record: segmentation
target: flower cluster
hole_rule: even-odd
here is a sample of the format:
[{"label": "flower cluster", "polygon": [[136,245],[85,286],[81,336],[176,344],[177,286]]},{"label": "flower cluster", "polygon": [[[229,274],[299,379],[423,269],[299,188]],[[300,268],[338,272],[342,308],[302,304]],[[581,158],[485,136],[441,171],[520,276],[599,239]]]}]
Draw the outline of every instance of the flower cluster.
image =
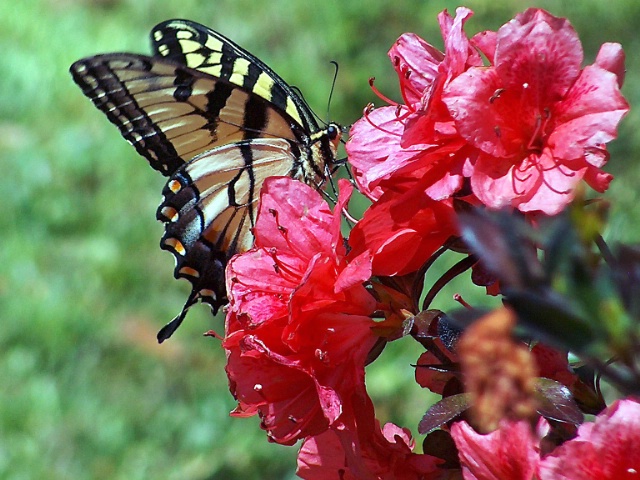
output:
[{"label": "flower cluster", "polygon": [[261,414],[263,427],[275,442],[286,444],[323,432],[340,418],[344,406],[364,380],[364,362],[376,339],[372,331],[375,300],[363,285],[369,274],[359,270],[356,262],[346,264],[345,259],[346,250],[340,233],[341,209],[349,199],[348,186],[343,183],[339,201],[333,214],[316,190],[292,179],[275,177],[266,181],[262,191],[254,249],[233,259],[227,267],[227,286],[230,302],[226,321],[224,346],[228,357],[227,371],[232,392],[239,402],[235,415]]},{"label": "flower cluster", "polygon": [[[333,210],[316,189],[286,177],[267,178],[262,189],[253,248],[229,261],[226,272],[228,301],[224,340],[230,389],[238,403],[233,416],[259,415],[270,440],[287,446],[301,441],[297,474],[304,478],[433,479],[462,474],[466,478],[581,478],[612,444],[611,461],[601,462],[598,478],[632,478],[640,469],[630,452],[640,449],[640,404],[623,399],[607,409],[596,386],[577,375],[566,360],[569,347],[558,350],[536,340],[526,343],[514,338],[513,331],[524,316],[544,305],[544,314],[575,320],[551,293],[536,250],[543,248],[538,241],[523,242],[518,252],[506,252],[523,229],[514,227],[496,235],[464,227],[465,212],[505,209],[535,221],[566,211],[582,180],[599,192],[606,190],[612,177],[601,169],[608,159],[606,146],[629,107],[620,92],[625,60],[619,44],[604,44],[593,65],[582,67],[583,51],[576,33],[568,22],[539,9],[529,9],[498,29],[467,37],[463,27],[473,12],[459,7],[454,18],[444,10],[438,18],[444,41],[444,53],[413,34],[403,34],[389,52],[405,103],[366,109],[363,117],[353,125],[346,148],[356,187],[372,203],[344,239],[344,217],[354,186],[342,179]],[[416,382],[444,398],[426,413],[418,432],[428,434],[421,453],[414,452],[415,443],[409,431],[393,424],[381,425],[365,386],[365,366],[377,357],[386,343],[409,335],[426,347],[416,366]],[[419,308],[426,271],[438,255],[447,249],[466,255],[458,270],[474,268],[474,283],[487,274],[510,306],[486,315],[463,332],[442,312],[428,311],[431,290]],[[560,467],[569,457],[581,457],[571,475]],[[537,340],[560,343],[550,327]],[[583,412],[599,414],[595,422],[581,425]],[[439,287],[457,273],[435,282]],[[427,440],[436,432],[438,446]]]},{"label": "flower cluster", "polygon": [[[369,112],[353,126],[347,150],[360,189],[375,201],[392,191],[399,196],[411,190],[423,191],[433,200],[442,200],[455,195],[469,195],[488,208],[512,207],[524,212],[558,213],[573,199],[577,185],[582,179],[599,192],[606,190],[612,177],[601,170],[608,158],[605,144],[615,138],[617,125],[629,107],[619,90],[624,77],[624,54],[619,44],[604,44],[593,65],[582,68],[583,52],[579,39],[569,22],[538,9],[527,10],[495,32],[487,30],[468,39],[462,28],[473,12],[460,7],[452,19],[445,10],[439,17],[445,48],[444,54],[413,34],[404,34],[388,52],[398,76],[405,105],[390,105]],[[489,65],[483,65],[481,54],[489,60]]]},{"label": "flower cluster", "polygon": [[[415,463],[413,478],[433,470],[435,459],[412,460],[412,440],[407,432],[389,423],[381,430],[365,388],[364,367],[369,353],[377,341],[373,316],[378,303],[364,285],[370,276],[369,262],[364,258],[346,261],[347,250],[341,235],[341,212],[348,202],[352,187],[347,181],[341,181],[339,198],[333,213],[318,192],[303,183],[284,177],[271,177],[263,186],[255,231],[256,241],[253,249],[232,259],[227,268],[227,286],[230,302],[226,322],[223,346],[227,352],[227,371],[231,390],[239,405],[232,414],[238,416],[261,415],[262,425],[273,442],[289,445],[304,439],[299,461],[300,474],[306,478],[323,478],[348,467],[354,478],[365,478],[398,469],[406,471],[406,461]],[[327,464],[326,451],[334,461]]]},{"label": "flower cluster", "polygon": [[[624,71],[624,53],[618,44],[603,44],[594,64],[581,69],[583,54],[579,38],[569,23],[538,9],[527,10],[495,32],[486,30],[469,39],[462,28],[473,12],[459,7],[453,19],[445,10],[438,17],[444,40],[444,54],[414,34],[403,34],[388,52],[398,76],[404,105],[394,104],[368,111],[353,125],[347,151],[359,190],[374,201],[354,229],[350,243],[357,252],[368,249],[373,255],[373,273],[379,275],[401,275],[416,270],[452,235],[457,234],[453,197],[494,209],[509,207],[525,212],[560,213],[574,197],[577,186],[582,179],[599,192],[606,190],[613,176],[600,170],[608,158],[605,143],[615,138],[617,125],[629,107],[620,92]],[[482,55],[490,61],[484,66]]]},{"label": "flower cluster", "polygon": [[503,422],[495,432],[484,435],[478,434],[464,421],[452,425],[451,432],[459,451],[464,479],[483,479],[494,478],[556,480],[636,480],[640,475],[640,403],[628,399],[616,402],[596,417],[594,422],[584,424],[578,429],[577,436],[550,452],[545,451],[545,438],[549,433],[549,423],[541,418],[534,432],[526,422]]}]

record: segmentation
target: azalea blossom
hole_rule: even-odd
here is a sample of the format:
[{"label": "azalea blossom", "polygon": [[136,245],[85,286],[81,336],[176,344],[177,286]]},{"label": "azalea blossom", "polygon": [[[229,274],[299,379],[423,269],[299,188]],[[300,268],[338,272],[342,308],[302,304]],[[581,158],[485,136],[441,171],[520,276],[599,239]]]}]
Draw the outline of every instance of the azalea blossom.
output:
[{"label": "azalea blossom", "polygon": [[441,478],[442,471],[437,467],[443,461],[429,455],[413,453],[415,443],[409,431],[388,422],[383,428],[375,417],[373,405],[365,390],[361,389],[354,395],[349,407],[354,410],[345,416],[346,424],[335,424],[325,433],[305,440],[298,455],[298,475],[302,478],[310,480],[332,478],[349,479],[428,480]]},{"label": "azalea blossom", "polygon": [[[402,429],[394,424],[388,423],[376,432],[371,444],[368,444],[359,452],[362,456],[360,468],[352,468],[348,463],[344,448],[336,431],[332,429],[318,436],[308,438],[303,444],[298,456],[298,476],[308,480],[323,480],[329,478],[337,478],[347,480],[357,480],[363,478],[398,480],[414,480],[439,479],[441,472],[437,467],[438,459],[422,454],[411,453],[415,443],[406,429]],[[377,448],[373,449],[372,444],[377,444]]]},{"label": "azalea blossom", "polygon": [[582,69],[583,51],[577,34],[566,19],[557,18],[540,9],[529,9],[499,29],[497,35],[488,37],[485,52],[496,52],[489,57],[490,67],[473,66],[451,81],[443,93],[442,99],[455,121],[456,130],[470,145],[479,151],[469,175],[473,193],[489,208],[514,207],[524,212],[539,211],[550,215],[559,213],[573,198],[578,183],[583,179],[598,192],[606,191],[612,176],[601,170],[608,158],[605,144],[615,138],[617,126],[629,107],[619,90],[622,79],[624,55],[619,44],[607,44],[602,47],[594,64]]},{"label": "azalea blossom", "polygon": [[255,229],[256,243],[253,249],[232,259],[227,268],[227,285],[230,302],[223,345],[227,352],[228,363],[226,368],[231,390],[239,404],[233,415],[242,416],[260,414],[264,428],[272,440],[285,444],[323,432],[343,414],[343,403],[348,402],[353,390],[364,383],[365,358],[377,339],[371,329],[375,322],[370,318],[377,304],[362,284],[370,276],[357,260],[349,264],[345,260],[346,251],[340,231],[341,210],[348,200],[351,189],[347,181],[340,182],[340,198],[333,214],[317,191],[302,183],[288,178],[273,177],[267,180],[262,190],[259,213]]},{"label": "azalea blossom", "polygon": [[[583,47],[569,22],[539,9],[529,9],[496,31],[486,31],[469,38],[463,28],[474,12],[461,6],[452,17],[446,10],[437,17],[445,46],[442,52],[414,34],[403,34],[388,52],[400,84],[401,103],[395,103],[376,91],[389,105],[369,108],[353,126],[346,147],[356,187],[372,204],[357,221],[344,239],[342,220],[354,186],[341,179],[335,208],[330,208],[317,189],[287,177],[269,177],[261,188],[253,249],[232,258],[225,269],[228,298],[223,345],[226,352],[229,387],[238,404],[232,416],[259,416],[270,441],[289,446],[300,441],[297,475],[307,479],[427,479],[458,478],[483,480],[612,479],[640,478],[640,405],[633,399],[619,401],[579,428],[583,413],[600,413],[605,399],[582,372],[571,370],[566,353],[537,342],[535,328],[526,343],[513,338],[524,317],[510,295],[511,307],[500,307],[448,339],[428,329],[425,319],[435,292],[460,272],[473,268],[472,281],[496,294],[511,286],[484,267],[483,252],[468,253],[472,240],[460,237],[457,213],[475,207],[525,211],[528,222],[563,211],[583,180],[600,193],[607,189],[612,176],[602,170],[608,160],[607,143],[616,137],[618,125],[629,107],[620,90],[624,75],[624,55],[619,44],[603,44],[594,63],[583,68]],[[365,385],[365,365],[379,355],[386,343],[411,334],[426,350],[417,361],[416,383],[445,398],[428,429],[423,454],[415,452],[415,442],[408,429],[379,421]],[[427,269],[444,248],[470,255],[435,281],[420,308]],[[552,384],[579,403],[560,402],[541,386]]]},{"label": "azalea blossom", "polygon": [[445,44],[445,53],[441,52],[414,34],[405,34],[399,38],[388,53],[399,79],[401,91],[405,104],[382,107],[369,112],[353,125],[346,147],[358,189],[374,201],[352,233],[349,243],[357,256],[368,250],[373,260],[372,271],[374,275],[403,275],[416,270],[451,236],[457,233],[451,195],[461,188],[463,179],[463,167],[475,153],[457,132],[452,118],[441,98],[444,87],[454,78],[471,65],[481,65],[481,57],[471,46],[462,29],[465,22],[472,14],[471,9],[457,8],[455,19],[444,10],[438,17]]},{"label": "azalea blossom", "polygon": [[544,480],[637,480],[640,476],[640,403],[630,399],[617,401],[596,417],[595,422],[580,425],[577,437],[563,444],[542,460],[539,471],[539,479]]},{"label": "azalea blossom", "polygon": [[401,194],[387,192],[364,213],[363,217],[354,227],[349,238],[349,244],[352,249],[350,257],[366,255],[371,257],[371,269],[373,275],[401,275],[417,270],[449,238],[457,233],[454,210],[450,201],[434,201],[423,190],[413,189]]},{"label": "azalea blossom", "polygon": [[[606,190],[612,177],[601,170],[608,158],[605,144],[616,137],[617,125],[629,108],[620,90],[624,74],[624,54],[619,44],[603,44],[594,64],[582,69],[583,53],[579,38],[567,20],[554,17],[541,9],[529,9],[495,32],[487,31],[468,39],[463,30],[464,23],[473,14],[469,9],[458,8],[454,19],[444,12],[438,16],[446,47],[444,54],[414,34],[403,34],[389,52],[400,81],[401,91],[405,104],[382,107],[369,112],[353,126],[347,150],[359,189],[373,200],[379,199],[385,191],[403,192],[412,188],[422,188],[432,199],[439,200],[452,196],[464,186],[463,179],[468,177],[472,194],[490,208],[514,207],[524,212],[558,213],[572,200],[578,183],[583,179],[598,192]],[[487,57],[489,65],[483,65],[478,51]]]},{"label": "azalea blossom", "polygon": [[525,421],[503,421],[497,430],[484,435],[476,432],[466,421],[456,422],[451,428],[451,434],[457,446],[464,479],[469,480],[532,480],[537,470],[540,459],[539,452],[540,439],[546,432],[548,428],[547,422],[541,419],[536,433],[532,432],[530,424]]},{"label": "azalea blossom", "polygon": [[355,178],[360,190],[375,201],[386,191],[404,192],[412,188],[420,188],[432,198],[438,200],[449,197],[461,187],[465,166],[475,154],[474,149],[470,149],[457,131],[452,117],[442,100],[443,91],[450,82],[469,67],[482,65],[481,57],[471,44],[463,31],[463,24],[473,15],[470,9],[459,7],[453,19],[446,10],[437,16],[444,40],[445,50],[444,54],[414,34],[405,34],[400,37],[388,53],[399,79],[401,92],[406,105],[392,105],[379,108],[367,113],[353,125],[346,147],[349,161],[352,166]]},{"label": "azalea blossom", "polygon": [[[582,179],[602,193],[612,178],[600,169],[607,161],[606,143],[615,137],[617,125],[629,107],[619,91],[625,58],[619,45],[605,44],[595,64],[581,70],[583,55],[579,38],[568,22],[538,9],[530,9],[495,32],[483,32],[468,40],[463,28],[473,11],[459,7],[454,18],[444,11],[438,17],[446,51],[441,52],[414,34],[403,34],[388,52],[399,79],[403,102],[368,111],[353,125],[346,148],[358,189],[374,201],[352,233],[350,244],[356,256],[366,251],[371,255],[373,275],[403,275],[416,270],[451,236],[457,234],[451,198],[454,194],[472,203],[481,203],[491,208],[514,207],[526,212],[559,213],[573,198],[576,187]],[[489,66],[483,65],[481,53],[490,60]]]},{"label": "azalea blossom", "polygon": [[465,421],[455,423],[451,428],[451,434],[457,446],[465,480],[496,480],[503,479],[530,480],[536,478],[542,480],[637,480],[640,473],[640,404],[631,398],[618,401],[597,416],[594,422],[585,423],[579,427],[577,437],[564,443],[545,456],[541,452],[541,442],[549,432],[549,425],[544,419],[540,419],[534,432],[528,422],[503,421],[496,431],[483,435],[478,433]]}]

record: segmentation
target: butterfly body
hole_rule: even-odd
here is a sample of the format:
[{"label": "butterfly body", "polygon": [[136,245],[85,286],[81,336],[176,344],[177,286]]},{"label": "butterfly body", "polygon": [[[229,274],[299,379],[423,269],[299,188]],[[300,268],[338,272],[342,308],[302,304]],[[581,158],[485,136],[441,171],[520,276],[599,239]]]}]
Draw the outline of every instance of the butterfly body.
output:
[{"label": "butterfly body", "polygon": [[265,64],[225,37],[201,25],[186,20],[170,20],[155,27],[151,34],[154,56],[120,53],[99,55],[80,60],[71,66],[72,77],[83,91],[149,163],[169,179],[163,191],[163,199],[157,211],[157,218],[166,224],[160,247],[172,252],[176,260],[175,277],[188,279],[194,287],[181,313],[158,333],[159,342],[168,338],[182,321],[189,307],[199,300],[209,304],[215,312],[226,300],[224,269],[230,257],[251,247],[260,186],[268,176],[289,176],[319,187],[335,160],[342,129],[334,123],[321,129],[309,108],[301,97]]}]

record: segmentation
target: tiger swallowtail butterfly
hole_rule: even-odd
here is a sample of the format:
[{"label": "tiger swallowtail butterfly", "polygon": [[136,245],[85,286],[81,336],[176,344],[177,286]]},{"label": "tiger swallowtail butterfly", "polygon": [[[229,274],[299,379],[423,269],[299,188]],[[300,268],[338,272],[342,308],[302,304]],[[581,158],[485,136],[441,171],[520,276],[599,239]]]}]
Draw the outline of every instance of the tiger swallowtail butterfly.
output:
[{"label": "tiger swallowtail butterfly", "polygon": [[303,98],[263,62],[224,36],[204,26],[185,20],[170,20],[159,24],[151,32],[153,56],[123,53],[97,55],[76,61],[70,68],[73,78],[85,94],[119,129],[122,135],[154,168],[169,178],[163,190],[163,199],[157,211],[157,218],[164,223],[165,231],[160,243],[161,248],[172,252],[176,261],[174,276],[191,281],[192,290],[181,312],[158,332],[158,341],[163,342],[179,327],[190,307],[199,301],[209,304],[214,313],[227,302],[224,273],[227,262],[234,254],[248,250],[253,244],[252,228],[255,222],[259,190],[265,179],[271,176],[289,176],[319,187],[336,162],[336,153],[342,132],[341,126],[331,123],[322,129]]}]

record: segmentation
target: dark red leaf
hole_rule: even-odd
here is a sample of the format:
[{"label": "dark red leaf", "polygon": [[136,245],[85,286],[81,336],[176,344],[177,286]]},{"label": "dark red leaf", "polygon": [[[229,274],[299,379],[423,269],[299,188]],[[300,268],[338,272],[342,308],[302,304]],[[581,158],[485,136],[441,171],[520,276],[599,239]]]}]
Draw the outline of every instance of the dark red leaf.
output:
[{"label": "dark red leaf", "polygon": [[418,431],[421,435],[430,433],[456,417],[469,408],[469,401],[468,394],[463,393],[444,398],[430,407],[423,417],[418,426]]},{"label": "dark red leaf", "polygon": [[577,425],[581,424],[584,420],[583,415],[568,388],[560,383],[550,379],[544,378],[539,378],[536,383],[536,391],[539,404],[538,413],[546,418],[566,423],[571,423]]}]

